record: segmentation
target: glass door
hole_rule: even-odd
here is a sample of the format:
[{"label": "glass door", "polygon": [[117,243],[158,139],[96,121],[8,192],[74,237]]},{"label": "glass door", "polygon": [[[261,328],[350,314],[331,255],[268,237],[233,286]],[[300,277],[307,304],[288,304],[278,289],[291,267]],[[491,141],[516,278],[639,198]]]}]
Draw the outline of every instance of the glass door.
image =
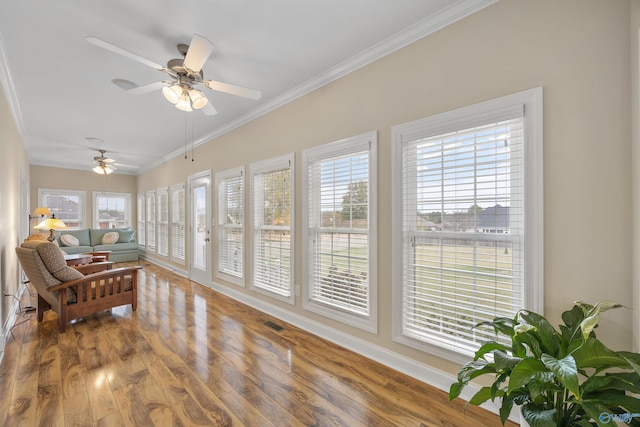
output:
[{"label": "glass door", "polygon": [[207,286],[211,285],[212,254],[211,239],[211,211],[210,172],[208,171],[194,175],[189,178],[190,201],[190,264],[189,273],[190,279]]}]

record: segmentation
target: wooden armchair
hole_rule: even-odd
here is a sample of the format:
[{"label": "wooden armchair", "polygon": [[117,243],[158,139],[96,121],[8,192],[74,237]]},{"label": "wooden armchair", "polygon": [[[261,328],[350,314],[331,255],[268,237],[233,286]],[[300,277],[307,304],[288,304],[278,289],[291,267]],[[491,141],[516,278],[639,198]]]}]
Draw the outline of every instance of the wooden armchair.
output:
[{"label": "wooden armchair", "polygon": [[42,322],[44,312],[50,309],[58,314],[58,330],[64,332],[69,321],[103,310],[122,305],[131,304],[133,312],[137,307],[137,270],[143,268],[139,266],[111,269],[111,262],[91,264],[78,269],[67,266],[62,251],[53,243],[46,241],[26,241],[15,250],[25,273],[38,294],[37,311],[37,322]]}]

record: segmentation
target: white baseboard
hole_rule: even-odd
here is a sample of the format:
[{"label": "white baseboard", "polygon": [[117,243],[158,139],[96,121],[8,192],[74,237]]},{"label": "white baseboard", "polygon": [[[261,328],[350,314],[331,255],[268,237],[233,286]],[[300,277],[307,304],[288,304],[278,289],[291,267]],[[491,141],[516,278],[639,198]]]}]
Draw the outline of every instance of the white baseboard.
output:
[{"label": "white baseboard", "polygon": [[[312,334],[321,337],[375,361],[401,372],[448,393],[450,385],[458,380],[450,373],[444,372],[401,355],[329,327],[323,324],[289,311],[216,282],[212,282],[212,289],[249,306],[291,324]],[[461,393],[460,398],[467,401],[481,389],[471,382]],[[521,420],[519,408],[513,408],[509,419],[526,427],[525,420]],[[481,407],[499,415],[499,403],[488,402]]]}]

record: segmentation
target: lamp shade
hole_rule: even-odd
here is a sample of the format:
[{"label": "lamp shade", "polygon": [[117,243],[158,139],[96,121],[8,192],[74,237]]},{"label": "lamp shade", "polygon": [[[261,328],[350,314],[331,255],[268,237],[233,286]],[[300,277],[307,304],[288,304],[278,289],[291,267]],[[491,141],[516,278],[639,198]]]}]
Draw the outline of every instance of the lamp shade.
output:
[{"label": "lamp shade", "polygon": [[47,239],[48,241],[52,242],[55,240],[54,233],[54,229],[65,229],[67,228],[66,224],[62,221],[58,219],[54,218],[47,218],[39,223],[39,224],[34,227],[37,229],[50,229],[50,234]]},{"label": "lamp shade", "polygon": [[38,207],[34,210],[33,217],[37,217],[50,216],[51,214],[51,212],[49,208],[47,207]]},{"label": "lamp shade", "polygon": [[191,100],[192,106],[195,109],[201,109],[205,107],[208,103],[208,99],[198,90],[194,89],[192,89],[188,91],[189,96]]},{"label": "lamp shade", "polygon": [[98,165],[91,169],[95,172],[94,173],[107,175],[113,173],[114,169],[108,165]]},{"label": "lamp shade", "polygon": [[64,222],[58,219],[54,218],[47,218],[35,226],[36,229],[50,229],[48,230],[55,229],[64,229],[68,228]]},{"label": "lamp shade", "polygon": [[192,111],[190,99],[188,94],[186,90],[185,90],[179,98],[178,102],[175,105],[176,108],[182,111],[188,112]]},{"label": "lamp shade", "polygon": [[182,89],[179,85],[175,84],[175,85],[163,87],[162,92],[166,99],[173,104],[176,104],[179,100],[180,97],[182,93]]}]

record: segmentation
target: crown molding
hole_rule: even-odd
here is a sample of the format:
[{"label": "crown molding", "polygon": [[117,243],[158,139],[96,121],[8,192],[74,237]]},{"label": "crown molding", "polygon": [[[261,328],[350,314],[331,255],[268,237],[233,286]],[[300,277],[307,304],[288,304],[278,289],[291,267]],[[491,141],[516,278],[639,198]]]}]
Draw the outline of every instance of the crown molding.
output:
[{"label": "crown molding", "polygon": [[[500,0],[455,0],[449,6],[395,34],[349,59],[331,68],[302,84],[290,90],[240,117],[193,141],[193,148],[213,140],[266,114],[314,91],[369,64],[481,10],[499,1]],[[143,173],[183,154],[183,148],[171,152],[156,162],[151,163],[140,169],[137,173]]]}]

